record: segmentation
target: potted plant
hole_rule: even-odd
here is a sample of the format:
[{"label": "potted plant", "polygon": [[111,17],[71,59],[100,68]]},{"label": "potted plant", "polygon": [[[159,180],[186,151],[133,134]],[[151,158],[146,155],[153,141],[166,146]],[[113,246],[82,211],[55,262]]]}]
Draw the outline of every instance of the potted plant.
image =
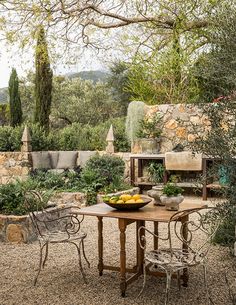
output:
[{"label": "potted plant", "polygon": [[141,148],[142,153],[158,153],[160,149],[160,140],[161,132],[160,124],[162,119],[160,114],[156,113],[152,118],[145,117],[140,121],[139,128],[136,135],[139,140],[139,144]]},{"label": "potted plant", "polygon": [[184,196],[182,196],[183,190],[183,189],[176,185],[176,184],[168,182],[164,187],[163,190],[163,194],[164,195],[160,196],[161,203],[165,205],[167,210],[176,210],[176,212],[179,208],[179,204],[184,200]]}]

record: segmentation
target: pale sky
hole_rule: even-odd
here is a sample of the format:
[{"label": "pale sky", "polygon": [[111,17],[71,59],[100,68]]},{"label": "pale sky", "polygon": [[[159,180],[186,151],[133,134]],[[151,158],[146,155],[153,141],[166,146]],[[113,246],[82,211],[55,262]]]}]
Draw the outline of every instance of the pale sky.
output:
[{"label": "pale sky", "polygon": [[[0,42],[0,88],[7,87],[12,67],[16,68],[19,77],[25,76],[28,70],[34,70],[34,56],[33,51],[28,50],[23,53],[19,51],[13,47],[6,49]],[[106,65],[93,55],[88,52],[86,52],[80,59],[77,64],[73,65],[59,64],[53,68],[55,75],[61,74],[65,74],[69,72],[77,72],[85,70],[106,70]]]}]

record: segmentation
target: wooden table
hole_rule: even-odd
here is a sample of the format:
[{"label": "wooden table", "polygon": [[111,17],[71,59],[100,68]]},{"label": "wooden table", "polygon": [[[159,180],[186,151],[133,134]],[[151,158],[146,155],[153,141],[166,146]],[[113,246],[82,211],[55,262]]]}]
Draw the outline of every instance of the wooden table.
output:
[{"label": "wooden table", "polygon": [[[111,270],[120,272],[120,285],[121,295],[125,296],[127,286],[138,278],[143,272],[144,251],[140,246],[138,240],[138,231],[141,226],[145,226],[145,221],[154,221],[154,230],[155,234],[158,234],[158,223],[163,222],[167,223],[174,212],[168,211],[162,206],[154,206],[152,202],[140,210],[134,211],[119,211],[114,209],[103,203],[102,203],[80,209],[77,213],[82,215],[95,216],[98,218],[98,251],[99,259],[98,268],[100,277],[103,273],[103,270]],[[103,217],[114,218],[118,218],[118,225],[120,233],[120,266],[111,266],[104,264],[103,259]],[[126,268],[126,230],[127,226],[135,222],[136,222],[136,265],[132,268]],[[184,202],[180,204],[180,210],[189,209],[200,207],[204,207],[207,205],[192,203],[185,200]],[[182,274],[183,283],[186,287],[188,282],[188,273],[186,269]],[[155,237],[154,242],[154,249],[158,249],[158,241]],[[158,272],[152,272],[148,270],[146,272],[155,275],[165,275]],[[183,223],[187,221],[186,216],[179,219]],[[131,277],[127,278],[126,273],[134,273]]]}]

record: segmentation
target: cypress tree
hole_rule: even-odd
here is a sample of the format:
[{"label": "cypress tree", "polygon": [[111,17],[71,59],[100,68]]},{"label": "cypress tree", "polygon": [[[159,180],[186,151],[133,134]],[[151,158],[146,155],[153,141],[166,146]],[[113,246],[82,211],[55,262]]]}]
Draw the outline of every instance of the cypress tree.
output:
[{"label": "cypress tree", "polygon": [[36,63],[35,87],[35,114],[34,119],[35,117],[35,122],[40,124],[47,132],[49,129],[49,116],[51,111],[52,89],[52,80],[53,74],[51,69],[50,64],[47,46],[44,29],[40,28],[37,39],[36,54],[35,65]]},{"label": "cypress tree", "polygon": [[10,125],[14,127],[21,124],[22,122],[22,114],[21,101],[19,93],[19,82],[17,74],[16,69],[13,68],[11,74],[9,81],[9,87],[8,85],[9,94],[10,114]]}]

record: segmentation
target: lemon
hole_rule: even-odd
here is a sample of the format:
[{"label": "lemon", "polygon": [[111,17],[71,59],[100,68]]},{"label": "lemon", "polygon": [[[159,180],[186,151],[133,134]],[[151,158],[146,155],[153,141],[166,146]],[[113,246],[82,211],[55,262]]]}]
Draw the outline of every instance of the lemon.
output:
[{"label": "lemon", "polygon": [[144,200],[140,198],[141,199],[137,199],[136,202],[137,203],[144,203]]},{"label": "lemon", "polygon": [[120,199],[115,203],[124,203],[124,201]]},{"label": "lemon", "polygon": [[132,204],[130,203],[135,203],[135,200],[134,199],[130,199],[125,202],[125,203],[130,204],[128,203]]},{"label": "lemon", "polygon": [[133,198],[132,197],[132,196],[128,194],[126,194],[125,201],[125,202]]},{"label": "lemon", "polygon": [[116,200],[114,199],[110,199],[109,202],[110,203],[114,204],[115,202],[116,204]]},{"label": "lemon", "polygon": [[138,194],[136,194],[132,196],[132,199],[136,200],[141,199],[141,196]]},{"label": "lemon", "polygon": [[125,201],[127,194],[123,194],[121,195],[120,195],[119,199]]}]

